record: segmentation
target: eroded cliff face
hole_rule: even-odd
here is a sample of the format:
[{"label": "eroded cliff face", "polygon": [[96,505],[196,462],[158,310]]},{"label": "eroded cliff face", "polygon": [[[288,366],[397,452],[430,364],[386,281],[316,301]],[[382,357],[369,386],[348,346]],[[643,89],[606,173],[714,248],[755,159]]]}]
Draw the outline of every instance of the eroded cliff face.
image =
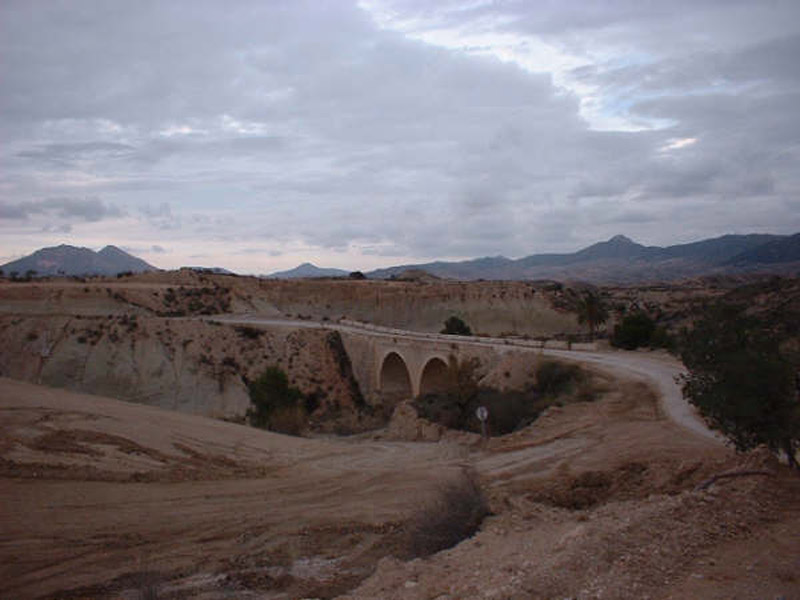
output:
[{"label": "eroded cliff face", "polygon": [[439,332],[448,316],[457,315],[469,324],[474,333],[492,335],[515,333],[520,335],[543,336],[577,333],[581,331],[575,316],[561,301],[561,290],[545,285],[538,285],[521,282],[429,282],[312,280],[286,281],[262,281],[258,293],[263,299],[286,315],[300,317],[337,319],[343,316],[356,320],[392,327],[429,332]]},{"label": "eroded cliff face", "polygon": [[324,320],[345,317],[366,322],[412,330],[438,332],[447,318],[455,314],[465,320],[475,333],[494,335],[512,333],[546,337],[580,331],[573,313],[569,310],[559,287],[516,282],[436,282],[322,280],[284,281],[206,274],[185,270],[168,273],[149,273],[132,277],[79,280],[75,279],[0,284],[0,375],[192,413],[227,418],[242,418],[250,402],[246,384],[272,365],[282,368],[295,386],[310,397],[312,423],[317,429],[357,431],[378,425],[386,408],[380,402],[370,342],[320,329],[299,329],[292,326],[257,329],[206,321],[203,316],[222,313],[268,317],[288,316]]},{"label": "eroded cliff face", "polygon": [[129,314],[98,317],[74,316],[0,316],[0,375],[202,415],[231,418],[243,417],[249,403],[246,381],[254,379],[268,366],[275,365],[286,371],[292,383],[319,402],[313,416],[319,421],[362,403],[359,390],[342,354],[341,340],[332,339],[335,333],[321,330],[259,329],[223,325],[196,319],[172,319]]}]

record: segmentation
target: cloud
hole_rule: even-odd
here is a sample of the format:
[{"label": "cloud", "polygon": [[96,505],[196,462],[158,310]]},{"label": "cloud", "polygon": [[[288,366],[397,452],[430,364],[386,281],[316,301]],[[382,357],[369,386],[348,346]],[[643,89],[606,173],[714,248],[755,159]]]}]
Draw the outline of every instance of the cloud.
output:
[{"label": "cloud", "polygon": [[120,208],[96,198],[77,198],[61,197],[35,201],[22,202],[14,204],[0,203],[0,217],[8,219],[25,220],[34,215],[53,215],[68,219],[78,219],[88,222],[95,222],[107,219],[121,217],[124,213]]},{"label": "cloud", "polygon": [[569,250],[622,232],[649,243],[666,243],[690,233],[718,235],[751,218],[751,227],[788,233],[800,226],[790,203],[800,193],[800,138],[798,53],[800,49],[800,5],[785,0],[772,3],[677,1],[668,5],[627,1],[595,4],[394,0],[277,3],[243,0],[231,6],[184,1],[136,4],[87,1],[76,4],[8,2],[0,4],[0,137],[0,216],[4,221],[0,254],[19,253],[14,244],[49,240],[30,229],[101,223],[109,242],[154,250],[169,232],[171,259],[177,262],[217,243],[233,260],[252,265],[264,245],[275,258],[307,253],[357,256],[378,255],[420,259]]},{"label": "cloud", "polygon": [[47,233],[71,233],[72,229],[72,225],[68,224],[55,225],[49,224],[42,227],[40,231]]},{"label": "cloud", "polygon": [[81,161],[93,161],[112,160],[130,157],[135,149],[130,145],[118,143],[95,141],[96,142],[47,144],[18,152],[16,156],[20,158],[66,167],[73,166]]}]

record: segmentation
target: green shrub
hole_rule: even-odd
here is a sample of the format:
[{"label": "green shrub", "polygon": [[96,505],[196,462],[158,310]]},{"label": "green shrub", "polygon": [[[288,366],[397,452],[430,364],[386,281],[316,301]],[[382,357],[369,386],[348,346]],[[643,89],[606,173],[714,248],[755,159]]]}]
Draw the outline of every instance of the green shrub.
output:
[{"label": "green shrub", "polygon": [[[529,389],[525,391],[501,391],[494,389],[483,388],[479,392],[475,408],[479,406],[485,406],[488,410],[489,415],[488,422],[489,430],[492,435],[504,435],[525,427],[534,421],[544,407],[537,397],[535,389]],[[480,431],[480,425],[475,416],[475,409],[471,415],[475,431]]]},{"label": "green shrub", "polygon": [[747,451],[763,443],[775,453],[784,452],[791,466],[800,469],[796,456],[800,443],[800,404],[797,399],[797,372],[798,356],[792,356],[781,344],[781,340],[772,329],[775,325],[746,315],[742,306],[720,304],[707,308],[692,330],[686,332],[682,339],[681,358],[689,372],[682,377],[684,397],[699,410],[709,424],[724,434],[738,451]]},{"label": "green shrub", "polygon": [[456,316],[450,316],[444,323],[444,327],[440,333],[445,334],[454,335],[471,336],[472,334],[470,327],[460,318]]},{"label": "green shrub", "polygon": [[610,341],[612,346],[618,347],[628,350],[632,350],[642,346],[650,346],[654,335],[656,331],[656,325],[655,321],[643,312],[639,311],[625,316],[621,322],[615,326],[613,334]]},{"label": "green shrub", "polygon": [[252,327],[248,326],[236,326],[234,329],[242,338],[254,340],[259,338],[265,331]]},{"label": "green shrub", "polygon": [[248,385],[251,405],[247,412],[248,422],[253,426],[291,435],[298,435],[304,427],[307,419],[305,410],[303,394],[295,387],[289,385],[287,375],[278,367],[270,366],[259,377]]},{"label": "green shrub", "polygon": [[554,398],[572,391],[576,385],[585,379],[585,375],[582,369],[578,365],[565,363],[549,360],[544,360],[539,365],[536,371],[536,388],[539,394],[544,397]]}]

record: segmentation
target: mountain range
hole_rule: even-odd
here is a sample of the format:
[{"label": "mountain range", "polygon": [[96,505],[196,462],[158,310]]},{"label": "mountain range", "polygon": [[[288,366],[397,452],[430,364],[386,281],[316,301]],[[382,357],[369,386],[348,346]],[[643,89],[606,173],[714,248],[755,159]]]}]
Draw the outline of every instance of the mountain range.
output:
[{"label": "mountain range", "polygon": [[87,248],[63,244],[58,246],[43,248],[23,258],[0,265],[0,269],[7,275],[15,273],[21,276],[34,271],[36,276],[45,276],[64,275],[68,276],[99,275],[113,276],[123,272],[134,272],[153,271],[157,269],[143,260],[128,253],[113,245],[109,245],[97,252]]},{"label": "mountain range", "polygon": [[[442,261],[394,266],[364,273],[370,279],[405,278],[408,273],[424,272],[440,278],[463,280],[532,280],[541,279],[564,280],[581,280],[598,283],[625,283],[666,281],[711,275],[726,275],[765,272],[796,275],[800,274],[800,233],[791,235],[752,234],[723,236],[691,243],[663,247],[642,245],[621,234],[572,253],[536,254],[517,259],[511,259],[501,256],[451,262]],[[22,275],[35,270],[37,276],[58,275],[115,275],[122,272],[137,272],[158,270],[153,266],[111,244],[99,251],[62,244],[58,246],[40,249],[30,255],[0,266],[5,275],[15,273]],[[298,278],[347,277],[351,272],[341,269],[321,268],[309,263],[304,263],[293,269],[266,276],[272,278]]]},{"label": "mountain range", "polygon": [[[792,274],[800,273],[800,233],[789,236],[762,234],[730,235],[691,243],[662,247],[641,245],[621,234],[573,253],[532,255],[518,259],[510,259],[502,256],[481,258],[455,262],[440,261],[420,264],[408,264],[370,271],[364,274],[373,279],[402,278],[404,272],[420,269],[437,277],[461,280],[532,280],[536,279],[581,280],[599,283],[625,283],[675,280],[707,275],[736,274],[755,272],[768,272]],[[283,278],[337,276],[336,270],[320,269],[307,263],[295,269],[271,275]],[[347,274],[339,270],[338,275]]]}]

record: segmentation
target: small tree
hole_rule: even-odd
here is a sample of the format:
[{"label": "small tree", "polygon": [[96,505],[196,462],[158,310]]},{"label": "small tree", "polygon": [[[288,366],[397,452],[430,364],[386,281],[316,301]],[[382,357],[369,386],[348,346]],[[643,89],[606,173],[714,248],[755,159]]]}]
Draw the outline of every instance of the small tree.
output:
[{"label": "small tree", "polygon": [[458,335],[467,336],[471,336],[472,334],[470,327],[460,318],[456,316],[450,316],[444,323],[444,327],[441,331],[442,334]]},{"label": "small tree", "polygon": [[576,308],[579,324],[588,324],[590,339],[594,339],[597,329],[601,324],[605,323],[609,316],[608,309],[600,294],[592,290],[585,290],[578,299],[576,304]]},{"label": "small tree", "polygon": [[800,444],[800,406],[795,388],[795,368],[782,353],[777,338],[756,320],[744,316],[740,308],[728,305],[719,305],[709,310],[682,339],[681,357],[689,372],[683,378],[683,393],[690,403],[696,405],[710,425],[720,430],[739,451],[746,451],[764,443],[774,452],[785,451],[791,466],[798,468],[795,453]]},{"label": "small tree", "polygon": [[247,412],[247,418],[252,426],[295,435],[302,431],[307,416],[304,408],[303,395],[298,388],[289,385],[287,376],[280,368],[273,366],[267,368],[257,379],[248,385],[251,405]]}]

